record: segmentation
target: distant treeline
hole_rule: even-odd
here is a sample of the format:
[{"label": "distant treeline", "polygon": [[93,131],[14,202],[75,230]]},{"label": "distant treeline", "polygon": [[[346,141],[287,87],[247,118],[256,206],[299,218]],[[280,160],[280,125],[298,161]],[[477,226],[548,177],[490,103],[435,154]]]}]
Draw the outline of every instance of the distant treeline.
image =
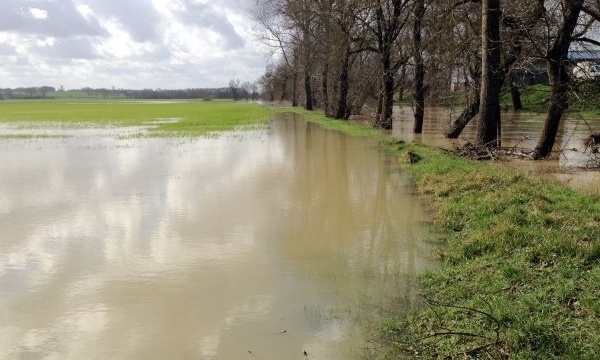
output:
[{"label": "distant treeline", "polygon": [[25,87],[10,89],[0,89],[0,100],[13,99],[43,99],[66,98],[88,98],[111,99],[201,99],[205,100],[220,99],[229,99],[234,98],[231,88],[227,87],[223,88],[207,88],[185,89],[174,90],[160,89],[150,89],[136,90],[122,89],[92,88],[88,87],[80,89],[68,90],[58,89],[48,86],[42,86],[40,87]]}]

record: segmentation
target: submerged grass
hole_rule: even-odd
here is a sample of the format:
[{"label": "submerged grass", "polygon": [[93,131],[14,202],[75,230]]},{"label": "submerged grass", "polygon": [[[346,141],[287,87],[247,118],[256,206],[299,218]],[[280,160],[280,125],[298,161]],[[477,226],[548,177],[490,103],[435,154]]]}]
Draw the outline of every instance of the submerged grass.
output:
[{"label": "submerged grass", "polygon": [[271,110],[254,104],[228,101],[213,101],[207,102],[197,101],[95,101],[46,100],[44,101],[0,101],[0,122],[16,126],[31,127],[66,127],[70,128],[91,127],[136,126],[147,127],[147,131],[140,135],[144,136],[193,136],[267,123]]},{"label": "submerged grass", "polygon": [[[400,161],[402,169],[412,177],[418,191],[430,200],[431,212],[436,227],[446,235],[440,248],[442,265],[421,276],[423,303],[417,309],[408,310],[398,309],[397,314],[378,323],[376,337],[381,347],[377,357],[388,359],[406,358],[475,359],[600,359],[600,213],[600,197],[578,193],[561,184],[522,175],[484,163],[478,163],[438,150],[419,145],[400,143],[380,133],[380,137],[386,149],[402,159],[408,151],[417,162]],[[321,115],[310,112],[308,119],[351,134],[361,135],[360,126],[327,119]],[[373,137],[373,129],[362,127],[365,136]]]},{"label": "submerged grass", "polygon": [[62,139],[70,137],[67,135],[59,135],[39,134],[0,134],[0,139],[13,139],[17,140],[28,139]]}]

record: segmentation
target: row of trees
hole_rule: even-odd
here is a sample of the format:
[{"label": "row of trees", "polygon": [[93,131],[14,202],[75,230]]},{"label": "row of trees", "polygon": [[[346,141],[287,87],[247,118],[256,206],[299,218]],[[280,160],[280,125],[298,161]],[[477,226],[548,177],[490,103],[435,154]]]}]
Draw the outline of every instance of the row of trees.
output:
[{"label": "row of trees", "polygon": [[443,102],[444,96],[451,87],[462,92],[466,101],[465,109],[455,120],[447,132],[447,137],[457,137],[471,119],[478,118],[477,144],[490,147],[500,147],[501,123],[500,92],[503,87],[511,90],[515,106],[519,106],[519,83],[525,73],[541,62],[546,69],[551,90],[546,120],[534,153],[535,158],[545,157],[551,152],[562,115],[569,105],[570,70],[568,66],[568,52],[573,44],[600,46],[594,35],[595,26],[600,18],[600,1],[596,0],[257,0],[253,15],[263,42],[269,45],[277,61],[269,66],[259,82],[265,96],[271,100],[290,100],[294,106],[301,104],[309,111],[318,106],[329,116],[345,120],[353,113],[372,113],[374,125],[387,129],[392,127],[393,102],[395,98],[403,99],[406,89],[412,93],[415,118],[414,132],[421,133],[426,100],[432,103]]},{"label": "row of trees", "polygon": [[13,89],[8,88],[6,89],[0,89],[0,99],[6,99],[10,98],[14,99],[39,98],[45,98],[56,91],[56,88],[48,86],[42,86],[40,87],[21,87]]},{"label": "row of trees", "polygon": [[9,89],[0,89],[0,99],[31,99],[54,98],[88,98],[111,99],[202,99],[206,100],[221,99],[232,99],[239,100],[243,98],[255,100],[259,96],[256,83],[252,83],[242,82],[238,80],[232,80],[229,87],[217,88],[166,89],[144,89],[138,90],[110,88],[95,88],[87,87],[65,91],[62,87],[57,90],[53,87],[33,87]]},{"label": "row of trees", "polygon": [[221,99],[229,99],[231,96],[228,88],[192,88],[190,89],[154,89],[132,90],[117,90],[119,94],[126,98],[141,99],[202,99],[206,100]]},{"label": "row of trees", "polygon": [[229,82],[229,88],[231,96],[235,101],[240,100],[244,97],[247,101],[250,100],[254,100],[260,97],[259,90],[259,86],[258,82],[253,82],[245,81],[243,82],[239,79],[231,79]]}]

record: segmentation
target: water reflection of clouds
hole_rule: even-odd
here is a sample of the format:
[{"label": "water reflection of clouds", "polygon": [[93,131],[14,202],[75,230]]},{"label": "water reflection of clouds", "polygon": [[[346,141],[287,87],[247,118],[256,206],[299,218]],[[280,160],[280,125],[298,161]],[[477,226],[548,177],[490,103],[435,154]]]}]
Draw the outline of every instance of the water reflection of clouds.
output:
[{"label": "water reflection of clouds", "polygon": [[13,354],[16,358],[22,358],[22,354],[31,354],[34,358],[53,359],[75,358],[86,359],[95,357],[86,338],[95,336],[109,327],[109,315],[106,308],[101,304],[90,304],[80,308],[74,309],[63,316],[45,324],[38,328],[5,334],[1,338],[6,340],[12,337],[11,341],[6,343],[4,349],[14,349]]},{"label": "water reflection of clouds", "polygon": [[229,330],[239,321],[253,321],[265,316],[270,312],[273,306],[273,300],[271,296],[258,295],[246,297],[238,304],[226,312],[219,324],[214,324],[212,328],[206,328],[201,330],[199,337],[199,343],[200,353],[203,358],[210,359],[218,356],[221,350],[224,333]]},{"label": "water reflection of clouds", "polygon": [[[60,333],[103,332],[107,321],[107,312],[98,309],[70,308],[69,299],[92,296],[110,281],[138,272],[152,274],[153,281],[159,281],[161,271],[178,271],[190,266],[206,266],[225,263],[250,251],[255,244],[249,207],[236,207],[236,197],[246,192],[243,173],[273,158],[263,153],[245,159],[241,154],[248,153],[242,140],[237,146],[228,146],[223,139],[209,139],[170,146],[159,140],[140,140],[142,145],[119,147],[119,140],[107,138],[75,138],[59,140],[35,139],[15,153],[5,152],[0,160],[5,171],[0,190],[1,208],[0,221],[5,229],[9,228],[10,218],[17,216],[22,225],[11,231],[11,239],[2,238],[0,260],[0,308],[9,309],[27,293],[53,291],[43,288],[62,277],[68,291],[66,304],[54,304],[70,314],[68,318],[51,320]],[[28,337],[30,345],[47,343],[47,333],[55,333],[57,329],[43,329],[31,323],[33,328],[27,335],[3,325],[1,342],[8,348]],[[214,213],[213,201],[228,201],[228,213]],[[57,300],[64,296],[58,287],[52,295]],[[234,312],[243,312],[246,304],[242,303]],[[222,221],[228,221],[232,226],[222,227]],[[71,339],[63,339],[61,343],[71,343]],[[230,314],[225,318],[234,319],[236,314]]]},{"label": "water reflection of clouds", "polygon": [[[0,176],[0,199],[7,199],[6,212],[0,214],[1,229],[9,228],[12,240],[0,239],[0,292],[9,296],[0,298],[0,321],[17,326],[0,326],[0,354],[29,335],[33,346],[50,354],[91,358],[113,353],[123,358],[160,358],[165,348],[192,357],[236,358],[250,349],[240,342],[241,337],[258,348],[272,346],[274,332],[290,329],[270,353],[288,355],[304,345],[316,354],[344,340],[348,324],[341,319],[319,318],[321,309],[354,300],[357,291],[380,291],[380,277],[406,271],[412,273],[422,265],[407,260],[417,252],[412,244],[399,259],[395,258],[413,220],[397,219],[398,213],[415,212],[416,201],[395,196],[398,179],[389,177],[380,154],[365,150],[364,143],[342,140],[336,135],[311,132],[314,143],[309,143],[306,132],[281,132],[277,123],[268,132],[202,140],[120,139],[106,136],[24,141],[17,151],[8,145],[0,157],[0,166],[9,165],[22,181]],[[339,156],[354,159],[342,164]]]},{"label": "water reflection of clouds", "polygon": [[[351,326],[347,321],[329,321],[324,324],[323,328],[319,331],[304,344],[302,345],[303,351],[306,351],[310,358],[322,359],[326,359],[328,354],[331,353],[331,347],[341,347],[340,343],[346,340]],[[349,354],[345,354],[350,360],[356,356],[348,353]]]}]

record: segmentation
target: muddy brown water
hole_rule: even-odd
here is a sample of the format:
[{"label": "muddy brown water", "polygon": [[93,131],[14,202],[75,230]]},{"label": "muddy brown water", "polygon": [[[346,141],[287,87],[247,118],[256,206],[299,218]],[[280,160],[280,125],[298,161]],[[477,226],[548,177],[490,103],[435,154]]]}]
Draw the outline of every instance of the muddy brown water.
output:
[{"label": "muddy brown water", "polygon": [[[432,249],[425,241],[430,235],[420,201],[411,193],[406,179],[390,159],[368,140],[348,137],[290,117],[274,120],[267,129],[203,139],[131,139],[126,129],[48,130],[49,134],[68,135],[64,138],[0,139],[0,359],[351,359],[364,353],[369,346],[362,334],[362,322],[393,300],[396,306],[408,306],[416,297],[413,276],[432,264]],[[27,130],[2,128],[0,133],[13,133]]]},{"label": "muddy brown water", "polygon": [[[517,160],[495,162],[501,167],[510,167],[525,173],[555,179],[564,183],[575,189],[594,194],[600,194],[600,171],[585,169],[591,164],[597,164],[600,159],[585,151],[583,140],[593,131],[600,131],[600,117],[575,114],[570,114],[561,122],[554,148],[554,152],[550,159],[541,161]],[[413,110],[409,107],[396,107],[394,111],[393,134],[403,140],[417,142],[449,149],[460,146],[466,142],[474,142],[476,131],[476,120],[471,121],[457,140],[446,139],[443,135],[444,131],[463,109],[439,108],[426,108],[423,134],[412,134],[414,120]],[[526,151],[534,149],[544,122],[545,114],[541,113],[517,112],[510,111],[502,113],[502,146],[506,148],[517,148]]]}]

